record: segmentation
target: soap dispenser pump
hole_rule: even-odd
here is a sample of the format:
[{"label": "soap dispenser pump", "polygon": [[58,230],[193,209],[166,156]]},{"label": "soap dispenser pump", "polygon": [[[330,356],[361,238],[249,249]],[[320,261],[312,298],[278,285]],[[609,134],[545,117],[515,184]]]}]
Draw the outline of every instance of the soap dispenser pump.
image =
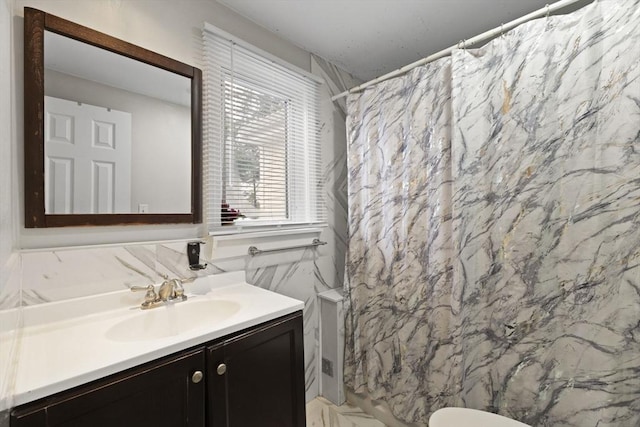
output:
[{"label": "soap dispenser pump", "polygon": [[200,264],[200,245],[206,242],[200,241],[187,242],[187,253],[189,264],[189,268],[192,270],[201,270],[206,268],[207,264]]}]

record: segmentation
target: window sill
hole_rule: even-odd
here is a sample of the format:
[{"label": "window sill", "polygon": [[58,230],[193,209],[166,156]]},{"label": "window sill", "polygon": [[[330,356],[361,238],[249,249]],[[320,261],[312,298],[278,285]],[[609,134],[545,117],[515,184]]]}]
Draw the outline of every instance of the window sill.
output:
[{"label": "window sill", "polygon": [[261,250],[266,250],[286,248],[292,246],[297,246],[310,244],[314,239],[319,237],[322,231],[326,228],[327,224],[323,223],[310,226],[307,224],[305,227],[297,226],[284,227],[275,229],[271,227],[259,230],[252,228],[233,229],[226,232],[226,230],[217,230],[209,233],[212,241],[210,259],[212,260],[248,256],[248,251],[250,246],[254,246]]},{"label": "window sill", "polygon": [[239,238],[243,238],[243,236],[255,234],[258,238],[269,235],[288,235],[304,233],[310,230],[321,230],[328,226],[327,222],[315,223],[302,223],[292,224],[288,223],[278,224],[259,224],[246,222],[244,223],[218,227],[208,233],[210,236],[219,237],[224,237],[230,239]]}]

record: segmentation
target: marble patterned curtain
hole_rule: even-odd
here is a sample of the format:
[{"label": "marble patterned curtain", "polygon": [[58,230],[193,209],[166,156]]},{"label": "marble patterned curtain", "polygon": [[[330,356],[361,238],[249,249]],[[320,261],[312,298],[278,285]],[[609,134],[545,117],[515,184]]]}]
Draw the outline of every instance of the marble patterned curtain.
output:
[{"label": "marble patterned curtain", "polygon": [[348,99],[350,240],[346,284],[348,305],[345,374],[347,387],[387,402],[398,419],[424,424],[432,411],[444,406],[465,406],[501,413],[535,426],[640,426],[640,0],[600,0],[572,14],[546,18],[527,23],[476,50],[464,50]]},{"label": "marble patterned curtain", "polygon": [[349,140],[348,144],[350,236],[347,260],[347,335],[345,369],[346,382],[357,391],[366,391],[375,399],[393,397],[394,411],[409,420],[426,418],[429,408],[424,398],[437,385],[439,391],[448,386],[445,360],[455,349],[439,350],[449,339],[451,315],[452,249],[451,220],[451,85],[451,59],[447,58],[416,69],[403,77],[388,81],[349,99],[347,129]]}]

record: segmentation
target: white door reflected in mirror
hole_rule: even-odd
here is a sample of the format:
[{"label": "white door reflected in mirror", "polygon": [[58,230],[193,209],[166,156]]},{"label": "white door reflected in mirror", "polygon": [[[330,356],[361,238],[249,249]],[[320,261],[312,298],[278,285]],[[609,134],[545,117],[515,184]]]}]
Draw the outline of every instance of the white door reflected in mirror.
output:
[{"label": "white door reflected in mirror", "polygon": [[88,214],[127,213],[131,211],[131,113],[45,96],[45,177],[46,214]]}]

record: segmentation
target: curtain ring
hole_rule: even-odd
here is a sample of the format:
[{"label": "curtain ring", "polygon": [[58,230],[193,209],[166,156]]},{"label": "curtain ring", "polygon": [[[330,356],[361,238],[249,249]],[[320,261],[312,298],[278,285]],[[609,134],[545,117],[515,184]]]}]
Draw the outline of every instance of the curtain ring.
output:
[{"label": "curtain ring", "polygon": [[546,17],[548,20],[550,13],[550,5],[547,3],[545,7],[546,7]]},{"label": "curtain ring", "polygon": [[502,23],[500,27],[500,37],[502,38],[504,35],[504,23]]},{"label": "curtain ring", "polygon": [[457,48],[460,49],[461,49],[462,43],[464,41],[460,40],[457,45]]},{"label": "curtain ring", "polygon": [[463,39],[463,49],[466,50],[466,39]]}]

